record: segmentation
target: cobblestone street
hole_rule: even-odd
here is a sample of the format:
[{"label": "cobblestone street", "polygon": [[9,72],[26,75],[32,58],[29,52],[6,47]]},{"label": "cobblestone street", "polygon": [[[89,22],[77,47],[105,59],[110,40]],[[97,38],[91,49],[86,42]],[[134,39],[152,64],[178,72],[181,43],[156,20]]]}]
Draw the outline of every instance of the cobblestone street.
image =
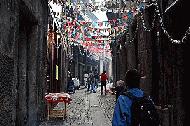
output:
[{"label": "cobblestone street", "polygon": [[50,118],[50,120],[49,121],[45,121],[39,126],[111,126],[111,122],[115,103],[115,96],[109,93],[106,95],[100,95],[100,89],[97,90],[97,93],[92,93],[86,92],[86,89],[79,89],[81,90],[77,90],[76,93],[71,95],[72,99],[73,99],[70,105],[68,105],[68,108],[67,117],[64,121],[61,119],[56,119]]}]

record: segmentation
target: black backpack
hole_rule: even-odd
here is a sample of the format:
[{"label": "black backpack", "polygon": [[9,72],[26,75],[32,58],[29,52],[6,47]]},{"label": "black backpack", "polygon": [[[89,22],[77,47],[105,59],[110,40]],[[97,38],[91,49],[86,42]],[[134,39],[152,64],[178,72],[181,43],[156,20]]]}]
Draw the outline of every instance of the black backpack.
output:
[{"label": "black backpack", "polygon": [[126,95],[132,100],[131,113],[131,117],[132,115],[131,120],[132,118],[131,122],[131,126],[159,126],[159,117],[156,109],[154,104],[152,100],[149,96],[140,97],[139,99],[139,97],[135,97],[132,93],[128,92],[127,93]]}]

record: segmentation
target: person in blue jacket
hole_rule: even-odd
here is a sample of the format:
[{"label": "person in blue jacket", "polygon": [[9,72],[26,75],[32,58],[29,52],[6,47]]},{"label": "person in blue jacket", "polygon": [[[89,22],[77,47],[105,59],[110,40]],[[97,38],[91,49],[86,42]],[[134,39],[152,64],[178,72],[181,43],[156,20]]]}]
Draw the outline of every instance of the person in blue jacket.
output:
[{"label": "person in blue jacket", "polygon": [[[114,110],[112,122],[112,126],[131,126],[131,107],[132,103],[131,99],[128,98],[128,96],[123,94],[118,97]],[[140,87],[140,80],[141,76],[140,75],[136,69],[132,69],[127,71],[125,77],[125,81],[127,88],[127,89],[124,93],[130,92],[131,93],[135,96],[138,97],[143,97],[144,93],[139,87]]]}]

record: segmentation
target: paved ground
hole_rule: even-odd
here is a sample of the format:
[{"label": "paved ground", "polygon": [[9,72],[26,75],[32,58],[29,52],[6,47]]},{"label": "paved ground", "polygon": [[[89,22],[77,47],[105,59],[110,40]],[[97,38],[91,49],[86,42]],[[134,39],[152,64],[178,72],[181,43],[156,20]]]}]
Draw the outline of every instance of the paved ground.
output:
[{"label": "paved ground", "polygon": [[105,95],[100,95],[100,92],[98,88],[97,93],[92,93],[86,92],[86,89],[79,89],[81,90],[77,90],[75,94],[71,95],[71,96],[73,100],[69,106],[68,105],[68,110],[67,117],[65,120],[59,119],[52,119],[52,118],[48,121],[46,121],[42,122],[40,126],[111,126],[111,122],[115,103],[115,96],[108,93],[105,97]]}]

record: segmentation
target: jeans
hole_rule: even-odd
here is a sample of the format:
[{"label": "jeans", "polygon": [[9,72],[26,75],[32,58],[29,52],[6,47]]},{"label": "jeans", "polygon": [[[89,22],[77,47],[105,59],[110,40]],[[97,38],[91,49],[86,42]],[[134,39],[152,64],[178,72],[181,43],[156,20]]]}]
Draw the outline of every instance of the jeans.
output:
[{"label": "jeans", "polygon": [[96,87],[95,83],[92,83],[91,88],[91,93],[93,90],[94,94],[96,91]]},{"label": "jeans", "polygon": [[97,89],[98,87],[98,79],[95,79],[95,85]]}]

